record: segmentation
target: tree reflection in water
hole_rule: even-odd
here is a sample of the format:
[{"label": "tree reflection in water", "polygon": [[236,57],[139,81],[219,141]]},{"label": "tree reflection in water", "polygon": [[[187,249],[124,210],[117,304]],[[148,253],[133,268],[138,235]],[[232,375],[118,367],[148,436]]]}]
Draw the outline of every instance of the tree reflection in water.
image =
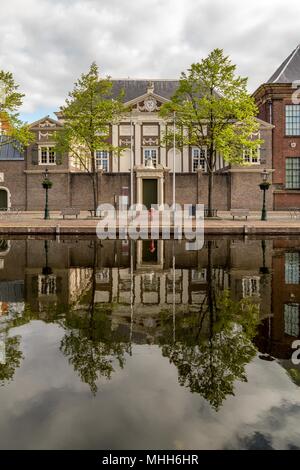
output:
[{"label": "tree reflection in water", "polygon": [[70,363],[78,374],[83,382],[89,385],[91,391],[94,395],[98,392],[97,381],[102,377],[110,379],[112,374],[115,370],[115,362],[123,369],[125,362],[125,354],[130,352],[129,342],[123,338],[112,330],[110,312],[108,306],[97,305],[94,302],[96,286],[96,271],[98,255],[98,242],[93,242],[94,256],[93,268],[91,272],[90,285],[87,301],[87,309],[83,309],[79,310],[71,309],[66,316],[63,326],[67,332],[61,342],[60,350],[68,357]]},{"label": "tree reflection in water", "polygon": [[[234,385],[236,380],[247,381],[245,367],[255,355],[256,349],[252,343],[258,322],[258,307],[250,299],[232,300],[230,293],[219,286],[215,276],[212,259],[213,249],[212,242],[207,241],[207,274],[205,294],[197,311],[191,311],[187,314],[176,314],[175,303],[175,255],[173,259],[173,312],[161,312],[159,326],[156,326],[152,336],[161,347],[163,356],[167,357],[178,368],[178,378],[180,385],[188,387],[190,391],[202,395],[217,411],[227,396],[234,394]],[[112,328],[112,304],[95,304],[96,272],[98,264],[99,241],[92,241],[91,246],[93,253],[90,274],[90,281],[76,302],[68,306],[60,304],[47,304],[39,313],[26,306],[22,317],[12,323],[9,327],[18,326],[42,315],[43,321],[58,323],[65,331],[60,344],[60,349],[83,382],[89,386],[93,394],[97,393],[98,388],[97,384],[101,377],[110,380],[117,367],[124,368],[126,356],[131,354],[132,343],[134,343],[134,331],[139,319],[134,315],[133,274],[133,260],[131,255],[130,277],[131,281],[130,302],[130,329],[121,334],[122,328],[116,329]],[[19,337],[9,337],[6,333],[6,365],[0,365],[0,381],[2,385],[13,378],[16,368],[20,366],[22,354],[19,350]]]},{"label": "tree reflection in water", "polygon": [[9,317],[6,321],[2,323],[0,330],[0,340],[2,343],[3,348],[2,353],[4,356],[0,362],[0,385],[3,386],[12,381],[16,370],[20,367],[22,359],[25,359],[21,350],[20,351],[21,335],[16,335],[12,336],[11,333],[12,328],[18,327],[28,323],[33,316],[29,306],[24,306],[24,309],[21,315],[18,310],[10,309]]},{"label": "tree reflection in water", "polygon": [[178,370],[178,380],[181,385],[189,388],[191,392],[201,394],[211,405],[217,411],[228,395],[234,395],[234,385],[236,380],[247,381],[245,367],[255,355],[256,349],[252,342],[255,335],[259,316],[258,306],[249,299],[243,299],[237,302],[231,299],[229,291],[219,291],[214,279],[212,260],[212,244],[208,241],[207,287],[205,296],[198,312],[176,318],[176,340],[171,341],[174,336],[173,319],[166,317],[164,323],[164,333],[161,339],[162,352]]},{"label": "tree reflection in water", "polygon": [[9,382],[13,379],[16,369],[20,367],[20,363],[23,358],[22,352],[20,350],[20,336],[14,336],[12,337],[6,337],[4,341],[3,340],[4,345],[5,357],[3,363],[0,362],[0,385],[2,386]]}]

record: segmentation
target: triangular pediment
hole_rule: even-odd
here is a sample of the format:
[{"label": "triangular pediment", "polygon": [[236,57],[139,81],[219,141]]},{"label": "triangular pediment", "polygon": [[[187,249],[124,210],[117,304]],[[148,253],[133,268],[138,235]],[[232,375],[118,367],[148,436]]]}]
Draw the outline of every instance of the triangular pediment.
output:
[{"label": "triangular pediment", "polygon": [[47,116],[44,117],[30,124],[30,128],[38,128],[42,130],[43,129],[54,129],[58,127],[61,127],[62,125],[60,122],[54,119],[47,115]]},{"label": "triangular pediment", "polygon": [[129,107],[133,110],[149,113],[150,112],[158,112],[163,103],[170,101],[169,100],[161,96],[154,93],[146,93],[136,98],[125,103],[125,105]]},{"label": "triangular pediment", "polygon": [[261,129],[262,128],[269,129],[273,129],[275,126],[263,120],[260,120],[262,119],[256,117],[255,119],[259,124]]}]

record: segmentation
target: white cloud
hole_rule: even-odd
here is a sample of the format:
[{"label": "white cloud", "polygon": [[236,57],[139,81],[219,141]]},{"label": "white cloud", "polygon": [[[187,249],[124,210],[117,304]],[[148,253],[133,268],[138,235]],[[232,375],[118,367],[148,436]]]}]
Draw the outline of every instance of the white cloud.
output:
[{"label": "white cloud", "polygon": [[87,384],[82,383],[77,373],[60,350],[61,339],[66,332],[57,325],[40,321],[33,321],[10,331],[11,335],[17,334],[22,336],[21,349],[25,356],[11,383],[0,388],[1,415],[0,426],[0,448],[66,449],[71,448],[124,449],[153,448],[214,449],[258,447],[262,444],[278,449],[286,449],[292,446],[300,447],[300,434],[299,429],[300,407],[299,388],[292,382],[283,368],[276,361],[269,363],[256,358],[247,366],[247,383],[237,382],[235,386],[235,396],[229,396],[217,413],[202,397],[179,385],[177,370],[162,353],[158,346],[138,345],[133,346],[132,356],[127,355],[123,370],[115,362],[115,371],[108,381],[102,377],[97,383],[99,392],[93,397]]},{"label": "white cloud", "polygon": [[291,0],[288,10],[280,0],[241,2],[237,0],[224,1],[220,0],[138,0],[96,0],[26,0],[11,0],[1,5],[0,38],[0,68],[12,71],[26,96],[22,112],[32,114],[55,111],[63,101],[79,75],[87,69],[92,61],[96,60],[104,74],[114,77],[129,77],[175,78],[193,62],[197,61],[215,47],[223,47],[237,65],[239,73],[250,77],[249,84],[251,91],[270,76],[274,70],[299,42],[298,27],[300,4],[295,0]]}]

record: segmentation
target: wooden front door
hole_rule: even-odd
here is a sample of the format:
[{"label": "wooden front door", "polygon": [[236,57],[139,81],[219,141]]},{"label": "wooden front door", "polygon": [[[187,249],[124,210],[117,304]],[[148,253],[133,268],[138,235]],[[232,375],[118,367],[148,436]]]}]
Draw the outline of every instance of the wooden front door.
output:
[{"label": "wooden front door", "polygon": [[7,191],[3,189],[0,189],[0,210],[7,210],[8,206],[8,202]]},{"label": "wooden front door", "polygon": [[150,209],[152,204],[157,204],[158,200],[157,193],[157,179],[143,179],[143,204],[148,208],[146,209]]}]

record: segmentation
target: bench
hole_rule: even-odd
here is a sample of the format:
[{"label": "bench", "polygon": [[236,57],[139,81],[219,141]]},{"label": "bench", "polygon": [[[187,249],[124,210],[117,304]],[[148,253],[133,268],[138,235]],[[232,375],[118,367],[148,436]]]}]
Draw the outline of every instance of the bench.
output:
[{"label": "bench", "polygon": [[234,221],[235,219],[235,217],[245,217],[247,221],[247,218],[249,214],[249,209],[231,209],[231,211],[230,212],[233,218]]},{"label": "bench", "polygon": [[[216,218],[217,216],[218,209],[212,208],[211,209],[211,217],[212,217]],[[207,218],[209,213],[209,210],[207,206],[205,206],[204,209],[204,217]]]},{"label": "bench", "polygon": [[75,215],[77,220],[79,213],[80,215],[80,209],[69,207],[71,208],[63,208],[61,211],[61,215],[63,216],[63,220],[64,219],[66,215],[71,215],[69,216]]},{"label": "bench", "polygon": [[19,216],[19,215],[21,211],[20,209],[14,206],[12,206],[8,208],[1,208],[0,206],[0,216],[1,218],[7,216],[15,216],[13,215]]},{"label": "bench", "polygon": [[100,219],[104,217],[105,211],[100,211],[100,213],[97,209],[96,216],[93,214],[95,214],[95,210],[93,209],[88,209],[91,218],[100,218]]},{"label": "bench", "polygon": [[291,218],[296,218],[298,217],[300,213],[300,209],[297,207],[291,207],[289,208],[288,209],[289,213]]}]

